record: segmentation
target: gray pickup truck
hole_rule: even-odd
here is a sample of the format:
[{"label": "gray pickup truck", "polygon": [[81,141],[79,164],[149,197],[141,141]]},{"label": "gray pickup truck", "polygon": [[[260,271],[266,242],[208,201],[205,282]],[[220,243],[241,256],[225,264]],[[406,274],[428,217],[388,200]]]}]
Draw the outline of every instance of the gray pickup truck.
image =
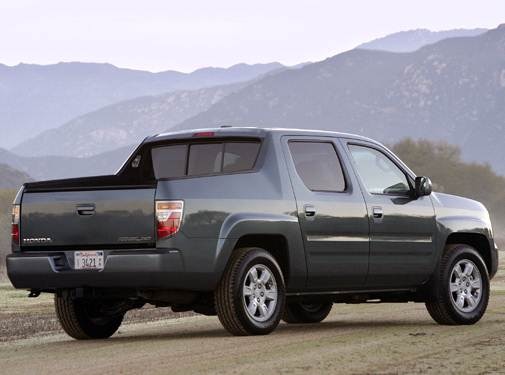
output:
[{"label": "gray pickup truck", "polygon": [[324,131],[227,127],[156,135],[145,139],[115,175],[26,183],[13,201],[12,252],[7,258],[8,276],[15,287],[30,290],[30,296],[53,292],[57,314],[64,330],[75,339],[108,338],[118,329],[126,312],[147,304],[217,316],[225,328],[234,335],[266,334],[274,330],[281,319],[288,323],[318,323],[328,315],[334,303],[399,302],[423,302],[434,320],[443,325],[475,324],[486,311],[490,292],[489,280],[497,273],[498,259],[489,216],[484,206],[476,201],[440,193],[432,193],[430,179],[416,175],[383,145],[364,137]]}]

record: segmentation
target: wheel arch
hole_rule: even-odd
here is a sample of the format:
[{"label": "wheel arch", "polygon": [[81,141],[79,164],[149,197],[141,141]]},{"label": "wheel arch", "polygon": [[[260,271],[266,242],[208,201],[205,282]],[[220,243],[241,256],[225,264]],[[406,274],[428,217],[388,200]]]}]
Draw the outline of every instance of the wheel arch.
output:
[{"label": "wheel arch", "polygon": [[275,259],[281,268],[286,284],[288,284],[290,277],[289,251],[288,242],[285,236],[281,234],[247,234],[238,239],[235,245],[235,249],[247,247],[258,247],[263,249],[270,253]]},{"label": "wheel arch", "polygon": [[481,233],[463,232],[455,232],[448,235],[445,244],[448,245],[461,244],[468,245],[472,247],[477,251],[484,261],[490,277],[492,277],[493,271],[493,260],[492,251],[489,240],[485,235]]},{"label": "wheel arch", "polygon": [[242,213],[229,216],[222,226],[216,254],[216,264],[215,268],[218,274],[222,275],[229,261],[234,250],[244,247],[260,247],[268,251],[275,257],[285,274],[286,288],[291,289],[300,289],[305,287],[307,271],[305,252],[298,219],[294,214],[272,215],[253,213]]}]

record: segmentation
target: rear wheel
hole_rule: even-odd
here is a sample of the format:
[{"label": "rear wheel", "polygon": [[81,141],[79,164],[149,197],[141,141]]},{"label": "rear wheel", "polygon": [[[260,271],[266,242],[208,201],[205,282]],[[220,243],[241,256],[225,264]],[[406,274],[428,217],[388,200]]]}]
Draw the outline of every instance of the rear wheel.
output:
[{"label": "rear wheel", "polygon": [[487,308],[490,293],[488,272],[484,262],[478,253],[471,247],[467,245],[449,245],[446,249],[440,263],[439,269],[433,280],[432,290],[430,298],[426,303],[427,310],[433,319],[440,324],[449,325],[467,325],[476,323],[481,319]]},{"label": "rear wheel", "polygon": [[309,303],[293,302],[287,304],[284,312],[283,319],[286,323],[294,324],[303,323],[318,323],[324,320],[328,316],[332,309],[333,303],[329,302],[313,303]]},{"label": "rear wheel", "polygon": [[234,251],[229,264],[215,292],[216,311],[221,322],[226,329],[234,335],[254,335],[267,334],[273,331],[279,323],[284,309],[285,297],[285,289],[283,275],[277,262],[268,252],[259,248],[242,248]]},{"label": "rear wheel", "polygon": [[125,313],[122,310],[116,311],[114,303],[68,298],[55,295],[55,307],[57,316],[62,327],[67,334],[72,337],[79,340],[92,339],[104,339],[113,335],[117,330],[121,324]]}]

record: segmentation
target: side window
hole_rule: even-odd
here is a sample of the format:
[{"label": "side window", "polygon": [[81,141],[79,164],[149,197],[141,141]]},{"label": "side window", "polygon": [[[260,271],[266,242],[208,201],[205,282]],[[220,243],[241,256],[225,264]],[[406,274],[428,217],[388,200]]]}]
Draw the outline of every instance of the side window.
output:
[{"label": "side window", "polygon": [[260,142],[227,142],[225,145],[225,151],[223,165],[223,172],[226,173],[249,170],[253,168],[259,151],[260,146]]},{"label": "side window", "polygon": [[343,192],[346,187],[343,171],[335,149],[332,143],[326,142],[296,141],[289,141],[289,148],[294,161],[295,167],[298,174],[308,188],[314,191],[320,191]]},{"label": "side window", "polygon": [[153,166],[155,177],[156,179],[180,177],[185,175],[186,169],[187,145],[169,145],[171,146],[156,147],[151,150],[152,156]]},{"label": "side window", "polygon": [[356,166],[357,171],[369,193],[374,194],[397,194],[404,195],[410,191],[408,180],[404,172],[399,168],[385,155],[379,151],[365,146],[349,145],[349,149]]}]

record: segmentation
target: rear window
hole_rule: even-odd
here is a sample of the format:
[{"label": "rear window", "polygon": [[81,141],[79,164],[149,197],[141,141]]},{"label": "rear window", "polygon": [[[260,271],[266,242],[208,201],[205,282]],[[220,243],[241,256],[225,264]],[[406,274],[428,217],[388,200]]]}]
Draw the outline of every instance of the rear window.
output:
[{"label": "rear window", "polygon": [[212,144],[194,144],[190,146],[189,160],[188,165],[188,175],[191,176],[220,173],[221,172],[223,144],[216,143]]},{"label": "rear window", "polygon": [[234,142],[222,142],[169,145],[160,147],[156,147],[152,149],[152,155],[153,167],[156,179],[185,177],[186,176],[199,176],[246,171],[253,169],[260,147],[260,142],[256,141],[236,141]]},{"label": "rear window", "polygon": [[153,167],[156,178],[172,178],[185,175],[186,169],[187,145],[172,145],[169,146],[153,148],[152,153]]}]

